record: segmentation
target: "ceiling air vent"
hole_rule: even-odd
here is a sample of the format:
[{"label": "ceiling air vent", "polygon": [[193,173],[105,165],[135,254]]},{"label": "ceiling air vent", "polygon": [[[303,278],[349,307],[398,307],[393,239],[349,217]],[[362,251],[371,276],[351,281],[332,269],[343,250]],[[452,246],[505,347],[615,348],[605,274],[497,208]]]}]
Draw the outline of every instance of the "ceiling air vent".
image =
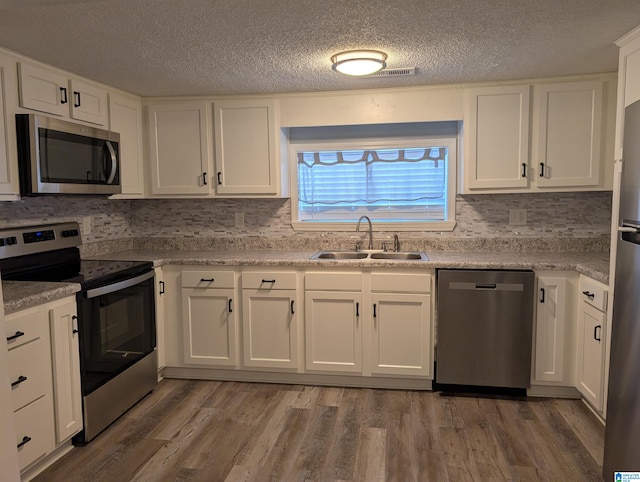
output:
[{"label": "ceiling air vent", "polygon": [[416,75],[416,70],[417,70],[414,66],[413,68],[402,68],[388,69],[382,70],[370,75],[364,76],[361,78],[385,77],[409,76]]}]

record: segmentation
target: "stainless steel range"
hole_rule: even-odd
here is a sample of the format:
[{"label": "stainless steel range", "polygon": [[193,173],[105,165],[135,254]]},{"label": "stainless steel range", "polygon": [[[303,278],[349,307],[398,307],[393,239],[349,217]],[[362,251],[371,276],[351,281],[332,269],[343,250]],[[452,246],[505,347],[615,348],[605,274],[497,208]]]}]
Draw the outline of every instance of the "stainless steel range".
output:
[{"label": "stainless steel range", "polygon": [[74,438],[74,443],[85,443],[91,440],[157,385],[157,363],[153,264],[149,262],[82,260],[79,253],[81,238],[78,223],[62,223],[0,230],[0,269],[3,280],[28,281],[59,281],[80,283],[82,289],[77,295],[81,380],[83,400],[84,430]]}]

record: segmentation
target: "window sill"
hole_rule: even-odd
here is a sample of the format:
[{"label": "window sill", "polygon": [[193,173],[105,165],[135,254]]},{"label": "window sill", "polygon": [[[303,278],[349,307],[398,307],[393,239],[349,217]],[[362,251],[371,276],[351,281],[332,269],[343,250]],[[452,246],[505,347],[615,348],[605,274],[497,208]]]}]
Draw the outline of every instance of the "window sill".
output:
[{"label": "window sill", "polygon": [[[378,222],[373,221],[373,232],[449,232],[453,231],[456,225],[456,221],[435,222],[431,223],[427,222],[406,222],[400,223]],[[296,221],[291,223],[292,228],[297,232],[351,232],[355,231],[356,222],[302,222]],[[369,226],[361,224],[361,231],[367,231]]]}]

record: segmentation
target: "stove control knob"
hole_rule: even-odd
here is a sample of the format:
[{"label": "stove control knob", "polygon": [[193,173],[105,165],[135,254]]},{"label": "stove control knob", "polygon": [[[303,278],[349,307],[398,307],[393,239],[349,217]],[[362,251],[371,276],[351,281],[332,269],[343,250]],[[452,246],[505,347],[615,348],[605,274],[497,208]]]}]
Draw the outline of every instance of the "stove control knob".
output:
[{"label": "stove control knob", "polygon": [[0,247],[3,246],[5,246],[5,240],[4,238],[0,238]]},{"label": "stove control knob", "polygon": [[15,237],[8,237],[10,238],[6,238],[6,244],[9,245],[13,245],[17,244],[17,238]]}]

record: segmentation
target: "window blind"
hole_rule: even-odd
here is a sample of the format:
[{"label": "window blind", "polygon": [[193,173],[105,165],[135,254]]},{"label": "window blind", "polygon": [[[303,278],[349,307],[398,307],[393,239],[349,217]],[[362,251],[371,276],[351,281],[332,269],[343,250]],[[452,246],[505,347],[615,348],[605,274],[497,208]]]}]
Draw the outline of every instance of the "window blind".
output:
[{"label": "window blind", "polygon": [[361,215],[365,214],[375,220],[392,222],[396,221],[444,221],[446,217],[448,148],[438,146],[426,146],[419,148],[408,148],[308,151],[297,153],[298,180],[298,208],[300,221],[354,221]]}]

